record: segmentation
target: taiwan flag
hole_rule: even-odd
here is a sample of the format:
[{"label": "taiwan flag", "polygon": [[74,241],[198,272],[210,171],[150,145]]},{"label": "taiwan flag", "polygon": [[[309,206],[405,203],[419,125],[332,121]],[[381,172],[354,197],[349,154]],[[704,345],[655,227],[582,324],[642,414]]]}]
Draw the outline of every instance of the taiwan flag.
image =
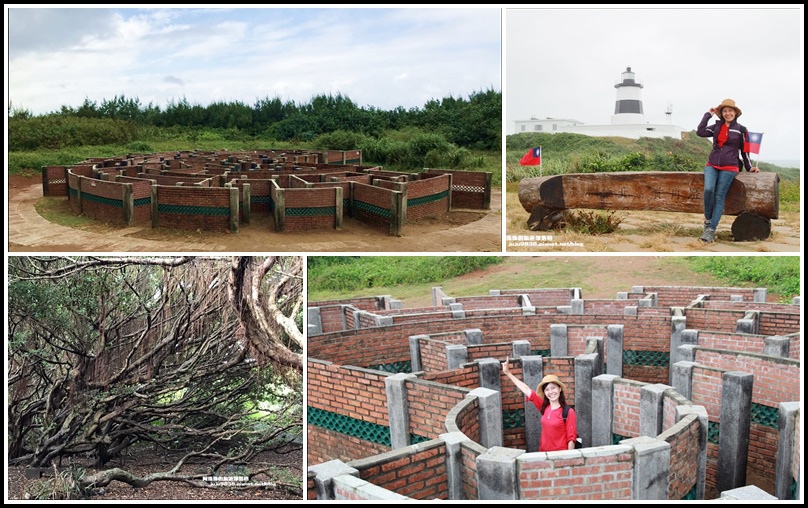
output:
[{"label": "taiwan flag", "polygon": [[533,148],[523,155],[519,163],[523,166],[530,166],[541,165],[541,147]]},{"label": "taiwan flag", "polygon": [[762,141],[762,137],[763,133],[752,132],[748,132],[748,138],[747,143],[745,147],[745,151],[749,153],[759,154],[760,149],[760,145]]}]

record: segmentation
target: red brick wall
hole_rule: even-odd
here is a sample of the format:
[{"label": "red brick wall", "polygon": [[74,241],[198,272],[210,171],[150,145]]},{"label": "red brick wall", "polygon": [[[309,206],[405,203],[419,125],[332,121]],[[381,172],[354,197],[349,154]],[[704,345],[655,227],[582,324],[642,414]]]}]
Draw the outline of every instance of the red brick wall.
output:
[{"label": "red brick wall", "polygon": [[467,171],[456,171],[436,169],[428,169],[426,174],[452,174],[452,180],[451,199],[453,208],[461,208],[480,209],[484,208],[486,193],[490,194],[490,173]]},{"label": "red brick wall", "polygon": [[574,458],[548,458],[531,460],[520,460],[519,479],[521,499],[552,500],[631,500],[634,475],[633,453],[609,452],[604,450],[595,456]]},{"label": "red brick wall", "polygon": [[642,383],[633,382],[626,379],[622,378],[614,381],[613,408],[614,415],[613,424],[613,433],[623,437],[632,438],[640,436],[639,421],[640,423],[640,396]]},{"label": "red brick wall", "polygon": [[420,500],[448,499],[448,481],[446,473],[446,447],[442,442],[437,441],[430,446],[421,445],[418,450],[405,454],[398,454],[390,460],[372,465],[359,471],[359,477],[370,483],[401,495]]},{"label": "red brick wall", "polygon": [[[81,183],[82,201],[82,213],[86,216],[98,220],[114,224],[125,224],[123,212],[123,184],[98,180],[90,178],[83,178]],[[106,200],[111,200],[116,204],[110,204],[93,200],[93,196]]]},{"label": "red brick wall", "polygon": [[322,188],[295,189],[289,188],[285,190],[285,206],[286,210],[285,223],[286,232],[307,231],[317,229],[334,229],[336,224],[336,216],[335,212],[325,215],[310,215],[298,216],[290,215],[289,211],[291,208],[310,209],[336,207],[336,192],[334,187]]},{"label": "red brick wall", "polygon": [[[157,185],[157,201],[159,205],[194,207],[212,207],[230,209],[230,188],[212,188],[179,186],[179,187]],[[159,227],[183,229],[193,229],[230,231],[230,220],[229,215],[207,215],[200,213],[159,212]]]},{"label": "red brick wall", "polygon": [[151,220],[151,191],[152,181],[139,178],[134,178],[119,176],[116,182],[131,184],[134,205],[133,216],[133,223],[145,222]]},{"label": "red brick wall", "polygon": [[677,424],[675,418],[676,412],[679,402],[672,397],[666,395],[663,399],[663,428],[666,429],[660,437],[664,438],[670,445],[670,465],[668,493],[668,500],[681,500],[691,491],[698,479],[698,461],[700,429],[700,424],[697,416],[686,416]]},{"label": "red brick wall", "polygon": [[67,173],[67,166],[46,166],[42,168],[43,178],[43,196],[65,196],[68,194]]},{"label": "red brick wall", "polygon": [[449,204],[448,193],[447,197],[419,205],[412,205],[414,199],[423,197],[432,196],[440,193],[449,191],[449,176],[447,175],[407,183],[407,222],[429,217],[439,217],[447,214],[449,210]]},{"label": "red brick wall", "polygon": [[[359,183],[355,183],[353,196],[355,201],[359,201],[387,210],[392,210],[392,191],[375,186]],[[390,227],[391,218],[386,218],[381,216],[361,209],[359,206],[355,206],[353,213],[353,217],[358,220],[375,226]]]}]

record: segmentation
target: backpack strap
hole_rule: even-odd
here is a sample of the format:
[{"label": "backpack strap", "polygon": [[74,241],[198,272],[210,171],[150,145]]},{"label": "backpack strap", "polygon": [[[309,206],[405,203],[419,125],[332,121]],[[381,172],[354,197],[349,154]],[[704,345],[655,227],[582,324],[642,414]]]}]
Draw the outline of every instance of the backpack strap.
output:
[{"label": "backpack strap", "polygon": [[566,422],[566,421],[570,407],[569,405],[565,405],[563,408],[562,413],[562,417],[564,422]]}]

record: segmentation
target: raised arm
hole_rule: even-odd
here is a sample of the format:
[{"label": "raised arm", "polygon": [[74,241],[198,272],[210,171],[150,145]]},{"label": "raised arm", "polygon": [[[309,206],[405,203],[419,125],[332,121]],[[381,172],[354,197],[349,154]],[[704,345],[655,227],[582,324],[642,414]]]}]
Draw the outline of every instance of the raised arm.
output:
[{"label": "raised arm", "polygon": [[506,357],[506,361],[502,363],[502,370],[511,381],[525,396],[529,396],[533,390],[526,384],[522,381],[517,378],[510,372],[509,367],[509,357],[510,356]]}]

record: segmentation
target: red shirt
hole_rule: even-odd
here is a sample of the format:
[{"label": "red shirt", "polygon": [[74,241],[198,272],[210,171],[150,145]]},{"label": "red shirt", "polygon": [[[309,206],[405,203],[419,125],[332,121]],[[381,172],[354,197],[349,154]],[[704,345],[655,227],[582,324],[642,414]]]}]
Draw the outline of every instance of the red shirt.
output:
[{"label": "red shirt", "polygon": [[[726,142],[728,138],[728,133],[729,127],[726,123],[722,123],[717,137],[716,138],[716,142],[719,147],[723,147]],[[737,166],[713,166],[715,169],[720,170],[738,172],[740,168]]]},{"label": "red shirt", "polygon": [[[541,426],[542,430],[540,440],[539,451],[543,452],[565,450],[569,449],[568,442],[577,440],[577,419],[574,409],[570,408],[568,414],[566,424],[563,419],[563,408],[552,409],[549,404],[541,418]],[[527,400],[533,403],[537,409],[541,410],[541,406],[543,401],[533,389]]]}]

